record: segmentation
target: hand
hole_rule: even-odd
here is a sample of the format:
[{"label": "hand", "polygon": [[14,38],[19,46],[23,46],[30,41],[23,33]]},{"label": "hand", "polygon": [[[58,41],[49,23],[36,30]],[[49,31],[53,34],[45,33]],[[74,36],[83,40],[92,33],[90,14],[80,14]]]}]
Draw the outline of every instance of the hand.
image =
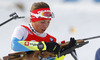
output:
[{"label": "hand", "polygon": [[54,54],[58,54],[60,47],[61,46],[57,43],[53,42],[45,42],[45,43],[47,47],[46,51],[56,53]]}]

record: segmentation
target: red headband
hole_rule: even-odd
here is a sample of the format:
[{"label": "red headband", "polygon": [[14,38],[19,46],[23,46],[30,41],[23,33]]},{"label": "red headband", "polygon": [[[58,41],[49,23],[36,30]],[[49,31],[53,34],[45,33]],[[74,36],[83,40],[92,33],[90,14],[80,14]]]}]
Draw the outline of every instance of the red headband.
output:
[{"label": "red headband", "polygon": [[[50,12],[50,8],[42,8],[34,10],[30,13],[36,14],[39,14],[41,12]],[[38,18],[35,16],[31,14],[31,21],[34,22],[42,20],[51,20],[51,18]]]}]

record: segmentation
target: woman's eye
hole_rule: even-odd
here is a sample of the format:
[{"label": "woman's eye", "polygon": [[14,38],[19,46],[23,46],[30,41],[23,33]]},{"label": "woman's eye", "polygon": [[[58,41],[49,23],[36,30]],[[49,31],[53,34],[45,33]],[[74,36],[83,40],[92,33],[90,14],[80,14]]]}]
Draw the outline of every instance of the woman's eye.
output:
[{"label": "woman's eye", "polygon": [[41,23],[45,23],[45,21],[41,21]]},{"label": "woman's eye", "polygon": [[47,22],[50,23],[50,21]]}]

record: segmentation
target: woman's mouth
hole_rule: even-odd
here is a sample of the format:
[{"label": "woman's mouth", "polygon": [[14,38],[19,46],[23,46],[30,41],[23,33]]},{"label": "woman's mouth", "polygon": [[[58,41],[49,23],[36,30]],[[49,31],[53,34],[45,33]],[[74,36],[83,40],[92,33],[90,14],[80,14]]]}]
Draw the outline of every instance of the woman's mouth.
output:
[{"label": "woman's mouth", "polygon": [[47,29],[42,29],[42,31],[45,31]]}]

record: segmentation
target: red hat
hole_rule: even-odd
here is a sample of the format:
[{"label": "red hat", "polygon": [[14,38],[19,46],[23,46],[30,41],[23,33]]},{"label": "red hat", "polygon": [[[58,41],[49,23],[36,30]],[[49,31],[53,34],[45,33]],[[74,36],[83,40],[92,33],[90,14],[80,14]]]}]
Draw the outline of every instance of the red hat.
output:
[{"label": "red hat", "polygon": [[[41,15],[41,12],[51,12],[50,9],[51,8],[42,8],[34,10],[31,12],[31,21],[34,22],[42,20],[51,20],[51,18],[49,18],[41,17],[42,13]],[[44,15],[48,15],[46,14],[48,13],[44,14]]]}]

